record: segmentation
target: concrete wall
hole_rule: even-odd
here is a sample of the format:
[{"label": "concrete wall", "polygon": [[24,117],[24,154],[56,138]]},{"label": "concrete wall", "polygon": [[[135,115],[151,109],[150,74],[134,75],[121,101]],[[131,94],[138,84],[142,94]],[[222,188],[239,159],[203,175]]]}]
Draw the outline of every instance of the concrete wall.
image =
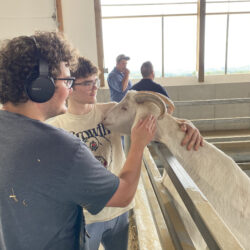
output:
[{"label": "concrete wall", "polygon": [[95,25],[94,0],[62,0],[62,8],[64,23],[64,29],[65,33],[70,39],[73,43],[76,48],[80,51],[81,55],[86,57],[92,61],[97,65],[98,64],[97,55],[96,32]]},{"label": "concrete wall", "polygon": [[[22,35],[32,35],[37,30],[41,30],[52,31],[57,30],[57,22],[55,18],[56,13],[55,0],[0,0],[0,41]],[[65,34],[75,47],[78,48],[79,52],[97,64],[97,56],[96,33],[95,25],[94,4],[94,0],[62,0],[63,21]]]},{"label": "concrete wall", "polygon": [[[247,79],[233,82],[223,81],[217,76],[217,81],[206,83],[197,83],[196,79],[190,80],[190,82],[180,83],[174,86],[173,83],[168,84],[171,86],[164,86],[171,98],[176,104],[176,108],[173,115],[176,117],[192,120],[197,127],[202,131],[230,129],[250,129],[250,83]],[[110,100],[109,88],[101,88],[98,93],[98,102],[106,102]],[[249,98],[249,99],[241,103],[233,103],[235,98]],[[199,100],[213,100],[212,103],[199,105]],[[177,106],[179,101],[190,101],[190,103],[185,105]],[[227,99],[226,103],[220,103],[219,99]]]},{"label": "concrete wall", "polygon": [[55,6],[54,1],[48,0],[21,0],[0,0],[0,40],[17,36],[22,35],[31,35],[36,30],[55,30],[57,26],[56,20],[51,17],[55,14]]},{"label": "concrete wall", "polygon": [[[9,38],[21,35],[32,35],[35,30],[47,30],[49,31],[57,29],[57,21],[51,17],[55,15],[56,11],[55,6],[55,0],[0,0],[0,41]],[[94,0],[62,0],[63,21],[65,34],[75,47],[79,50],[81,54],[85,56],[97,64],[97,53],[96,36],[95,25],[94,4]]]},{"label": "concrete wall", "polygon": [[[250,75],[246,74],[236,74],[234,75],[224,75],[206,76],[204,82],[198,82],[196,77],[182,77],[160,78],[156,78],[155,81],[163,86],[169,94],[173,101],[197,100],[220,99],[227,98],[231,98],[250,97],[250,91],[249,87],[250,81]],[[106,83],[106,87],[102,88],[98,96],[100,102],[105,102],[109,100],[109,93],[108,88]],[[140,80],[136,79],[138,80],[131,79],[132,83],[134,84]]]}]

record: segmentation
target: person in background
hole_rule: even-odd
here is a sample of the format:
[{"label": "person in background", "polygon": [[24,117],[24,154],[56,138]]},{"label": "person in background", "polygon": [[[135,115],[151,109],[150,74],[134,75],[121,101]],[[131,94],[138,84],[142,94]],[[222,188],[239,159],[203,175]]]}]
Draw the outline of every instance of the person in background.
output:
[{"label": "person in background", "polygon": [[108,76],[107,81],[110,89],[110,93],[111,101],[120,102],[132,85],[130,79],[129,81],[129,76],[130,72],[127,68],[127,61],[130,60],[130,57],[126,56],[122,54],[116,57],[116,67],[112,70]]},{"label": "person in background", "polygon": [[[154,83],[155,74],[153,66],[151,62],[147,61],[142,64],[141,69],[141,73],[143,78],[137,83],[132,86],[129,90],[144,91],[148,91],[157,92],[169,98],[169,96],[166,90],[159,84],[155,82]],[[203,139],[200,134],[198,130],[194,126],[193,124],[188,121],[184,120],[178,119],[181,124],[181,129],[186,132],[186,136],[182,142],[182,145],[186,145],[189,139],[190,143],[188,143],[187,149],[190,150],[193,148],[198,151],[199,146],[203,146]],[[167,112],[170,114],[172,114],[174,110],[170,107],[168,105]],[[194,131],[189,128],[193,127]],[[189,138],[195,137],[192,139]],[[194,133],[192,132],[197,131]],[[188,127],[185,126],[187,125]]]},{"label": "person in background", "polygon": [[[131,133],[131,144],[126,161],[120,172],[115,175],[106,169],[93,155],[84,143],[78,138],[67,132],[47,124],[44,121],[52,117],[67,112],[66,99],[71,92],[74,79],[70,74],[70,68],[77,57],[70,45],[60,33],[54,32],[39,32],[32,36],[20,36],[3,43],[0,49],[0,103],[4,105],[0,111],[0,223],[0,249],[13,250],[29,250],[33,249],[60,250],[79,250],[88,249],[83,207],[92,214],[98,214],[105,206],[112,207],[125,207],[130,204],[134,196],[139,180],[143,151],[145,147],[153,138],[156,130],[156,119],[152,116],[148,116],[143,120],[138,121]],[[105,133],[101,127],[99,133]],[[96,85],[91,82],[87,86]]]},{"label": "person in background", "polygon": [[[149,61],[147,61],[143,63],[141,67],[141,73],[143,78],[137,83],[133,85],[130,89],[130,90],[143,91],[150,91],[157,92],[169,98],[169,96],[166,90],[159,84],[155,82],[154,83],[155,74],[152,63]],[[173,108],[172,110],[169,106],[167,110],[169,114],[172,114],[173,112]]]},{"label": "person in background", "polygon": [[133,85],[130,89],[130,90],[143,91],[150,91],[157,92],[164,95],[169,98],[169,96],[165,89],[159,84],[155,82],[154,83],[155,74],[152,63],[149,61],[147,61],[143,63],[141,67],[141,74],[143,78],[137,83]]}]

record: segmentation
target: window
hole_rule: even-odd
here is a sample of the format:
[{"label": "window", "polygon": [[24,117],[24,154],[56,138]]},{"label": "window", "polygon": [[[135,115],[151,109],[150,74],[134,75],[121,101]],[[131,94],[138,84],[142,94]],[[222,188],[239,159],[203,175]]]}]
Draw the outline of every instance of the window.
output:
[{"label": "window", "polygon": [[[103,19],[103,34],[104,52],[105,66],[109,72],[113,69],[116,63],[116,58],[119,54],[123,54],[128,55],[131,59],[128,63],[128,67],[130,71],[130,77],[136,79],[141,78],[140,67],[142,63],[149,60],[153,63],[157,78],[161,76],[161,72],[162,64],[160,59],[162,54],[161,24],[161,19],[157,17],[153,18],[128,18],[116,19],[114,22],[114,19]],[[105,76],[107,77],[107,73]]]},{"label": "window", "polygon": [[[116,64],[115,60],[118,55],[123,53],[131,57],[128,66],[131,78],[141,78],[140,71],[141,64],[145,61],[151,61],[155,69],[156,77],[192,76],[196,74],[197,56],[197,8],[198,0],[159,0],[155,1],[151,0],[101,0],[103,32],[104,58],[105,67],[110,72]],[[204,70],[206,75],[219,74],[250,73],[250,33],[248,32],[250,24],[250,0],[206,0],[205,27]]]},{"label": "window", "polygon": [[237,1],[233,0],[224,1],[218,0],[207,0],[206,9],[206,25],[205,32],[206,30],[205,53],[205,74],[223,74],[246,73],[250,73],[250,65],[249,61],[250,51],[250,33],[246,32],[250,27],[250,1],[242,0]]},{"label": "window", "polygon": [[227,73],[250,73],[250,31],[249,33],[250,25],[250,14],[245,14],[241,15],[237,14],[238,15],[231,15],[229,20],[228,51],[227,69]]},{"label": "window", "polygon": [[197,13],[197,1],[193,1],[163,0],[159,1],[147,0],[149,1],[144,0],[138,1],[140,0],[131,1],[127,0],[123,1],[110,1],[102,1],[102,17],[109,17],[132,16],[143,16],[147,15],[151,16],[156,15],[172,15],[192,13]]},{"label": "window", "polygon": [[196,69],[196,26],[197,18],[194,16],[181,16],[176,17],[172,16],[173,17],[165,17],[164,20],[164,76],[168,77],[173,76],[188,76],[195,75]]},{"label": "window", "polygon": [[206,18],[205,41],[205,74],[210,74],[208,75],[215,74],[224,74],[225,72],[226,45],[226,36],[227,16],[225,15],[208,15]]},{"label": "window", "polygon": [[[102,13],[104,56],[105,67],[110,72],[115,65],[115,60],[116,56],[123,53],[131,57],[128,66],[131,78],[141,78],[140,67],[144,61],[151,61],[154,67],[156,77],[183,75],[191,75],[195,73],[196,61],[196,23],[197,1],[178,1],[160,0],[156,2],[151,0],[136,0],[116,1],[102,0]],[[176,40],[180,46],[176,46]],[[176,17],[180,14],[184,16]]]}]

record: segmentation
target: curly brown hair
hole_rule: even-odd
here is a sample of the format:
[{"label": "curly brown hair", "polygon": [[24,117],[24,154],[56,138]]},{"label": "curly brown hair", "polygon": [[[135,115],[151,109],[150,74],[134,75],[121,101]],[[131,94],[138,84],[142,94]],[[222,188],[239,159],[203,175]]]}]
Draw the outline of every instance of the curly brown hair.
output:
[{"label": "curly brown hair", "polygon": [[77,62],[77,52],[65,38],[63,34],[58,32],[45,32],[37,31],[33,37],[34,37],[38,46],[36,46],[33,38],[28,36],[20,36],[4,42],[0,50],[0,103],[12,102],[13,104],[24,103],[30,98],[26,95],[25,86],[29,80],[31,73],[38,76],[39,66],[39,56],[47,62],[49,70],[49,77],[56,78],[60,73],[60,63],[63,61],[68,63],[72,68]]},{"label": "curly brown hair", "polygon": [[91,61],[87,59],[82,56],[81,55],[78,59],[78,61],[77,65],[74,70],[71,70],[71,75],[77,79],[78,78],[85,78],[90,76],[94,74],[99,74],[99,70],[98,69]]}]

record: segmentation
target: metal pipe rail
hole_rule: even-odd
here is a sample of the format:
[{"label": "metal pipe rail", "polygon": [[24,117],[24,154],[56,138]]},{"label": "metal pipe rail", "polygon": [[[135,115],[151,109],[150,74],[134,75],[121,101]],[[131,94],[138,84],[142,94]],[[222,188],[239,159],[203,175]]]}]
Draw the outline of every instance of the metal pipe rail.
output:
[{"label": "metal pipe rail", "polygon": [[[175,223],[172,218],[169,214],[169,210],[174,211],[176,210],[172,207],[169,208],[171,201],[166,191],[161,184],[155,180],[156,175],[159,179],[159,174],[155,172],[158,170],[153,170],[154,166],[154,163],[152,163],[152,159],[149,159],[150,155],[149,151],[147,149],[146,154],[144,151],[144,164],[146,171],[142,171],[142,177],[148,197],[150,193],[152,197],[152,191],[151,191],[152,187],[160,209],[160,214],[164,219],[165,224],[168,229],[168,233],[171,238],[171,249],[175,249],[180,250],[185,249],[181,241],[180,241],[174,225]],[[164,240],[167,236],[163,235],[161,231],[160,226],[158,226],[158,223],[155,219],[155,224],[158,229],[163,250],[164,249],[168,249],[169,246],[165,244]],[[191,246],[192,242],[182,224],[181,227],[177,229],[182,232],[182,233],[188,241]],[[150,184],[146,183],[147,178],[149,178],[151,183]],[[154,210],[151,205],[151,209],[153,210],[152,214],[156,214]],[[144,173],[147,172],[147,176],[146,173]]]},{"label": "metal pipe rail", "polygon": [[178,101],[174,101],[175,106],[191,106],[206,105],[210,105],[227,104],[237,104],[250,103],[250,98],[230,98],[226,99],[218,99],[200,100],[196,100]]},{"label": "metal pipe rail", "polygon": [[[171,153],[165,145],[157,143],[158,144],[154,144],[155,149],[162,162],[164,167],[176,189],[181,197],[186,207],[207,245],[211,249],[243,249],[238,241],[229,229],[224,223],[202,193],[183,168],[177,160]],[[144,161],[146,167],[158,200],[160,206],[166,221],[166,223],[169,227],[169,220],[165,214],[164,208],[165,204],[161,201],[160,192],[154,179],[152,172],[149,167],[148,161]],[[176,234],[170,225],[169,231],[176,249],[183,249],[183,248]]]},{"label": "metal pipe rail", "polygon": [[197,128],[201,131],[223,130],[244,129],[249,129],[250,127],[249,123],[250,119],[249,107],[250,105],[250,98],[248,97],[246,98],[238,98],[216,99],[198,100],[194,100],[174,101],[175,107],[175,116],[184,118],[192,121]]}]

